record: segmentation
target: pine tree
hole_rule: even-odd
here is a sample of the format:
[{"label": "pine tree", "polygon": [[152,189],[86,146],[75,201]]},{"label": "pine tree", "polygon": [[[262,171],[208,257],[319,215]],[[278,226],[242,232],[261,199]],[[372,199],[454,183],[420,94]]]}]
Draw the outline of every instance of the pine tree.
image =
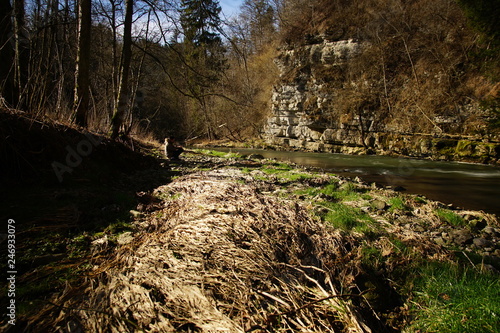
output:
[{"label": "pine tree", "polygon": [[212,99],[214,95],[214,90],[220,80],[222,74],[226,67],[225,50],[219,33],[222,24],[219,16],[221,9],[217,0],[182,0],[181,4],[180,21],[184,36],[183,44],[184,60],[185,67],[184,71],[184,82],[187,86],[190,96],[197,102],[199,115],[203,122],[205,131],[209,138],[215,138],[215,128],[217,128],[217,120],[212,105]]},{"label": "pine tree", "polygon": [[191,43],[197,46],[208,46],[212,44],[218,44],[221,40],[218,33],[220,29],[221,23],[220,16],[221,8],[217,0],[181,0],[181,14],[180,18],[181,24],[184,34],[184,41]]}]

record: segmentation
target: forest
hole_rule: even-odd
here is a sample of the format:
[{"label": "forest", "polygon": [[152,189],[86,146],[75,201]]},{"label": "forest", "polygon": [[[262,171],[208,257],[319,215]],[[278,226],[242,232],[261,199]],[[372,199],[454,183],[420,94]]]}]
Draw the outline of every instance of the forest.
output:
[{"label": "forest", "polygon": [[148,135],[158,140],[172,134],[188,140],[199,137],[211,139],[224,138],[236,141],[259,136],[267,119],[273,86],[280,78],[274,61],[281,51],[313,42],[317,36],[327,36],[331,41],[352,39],[372,45],[352,61],[348,73],[322,72],[322,81],[332,82],[339,95],[333,114],[367,107],[378,116],[390,113],[395,124],[403,113],[414,113],[413,119],[427,118],[431,126],[435,117],[454,117],[460,119],[459,132],[489,134],[498,125],[499,65],[498,0],[381,1],[377,0],[244,0],[237,17],[225,18],[217,0],[114,0],[48,1],[1,0],[0,53],[1,60],[0,87],[3,107],[11,108],[107,134],[114,138],[124,135]]}]

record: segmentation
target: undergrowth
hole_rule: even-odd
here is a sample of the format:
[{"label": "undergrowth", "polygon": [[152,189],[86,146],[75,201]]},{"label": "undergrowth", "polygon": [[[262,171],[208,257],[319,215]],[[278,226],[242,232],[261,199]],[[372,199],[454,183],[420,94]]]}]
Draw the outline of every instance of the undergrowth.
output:
[{"label": "undergrowth", "polygon": [[[293,193],[313,204],[315,214],[328,224],[347,233],[358,233],[363,237],[359,247],[359,260],[366,275],[364,283],[371,283],[378,287],[368,293],[367,299],[373,307],[383,306],[376,302],[387,298],[387,289],[379,289],[379,284],[386,280],[393,286],[392,296],[406,300],[404,308],[401,313],[409,324],[405,327],[400,323],[394,326],[405,332],[500,332],[500,281],[497,276],[482,273],[472,268],[464,268],[464,265],[470,265],[470,259],[453,263],[436,261],[428,262],[428,258],[415,246],[410,246],[397,235],[389,233],[362,209],[353,206],[351,202],[371,201],[370,191],[350,182],[344,184],[334,179],[322,186],[304,187]],[[411,212],[413,201],[401,196],[394,196],[386,200],[388,212],[398,214]],[[463,226],[467,223],[462,217],[452,210],[440,208],[433,212],[441,222],[454,226]],[[413,199],[418,205],[426,201]]]},{"label": "undergrowth", "polygon": [[249,174],[254,170],[258,170],[258,172],[252,176],[254,179],[262,181],[270,181],[280,183],[285,185],[289,183],[300,182],[310,179],[315,177],[315,175],[310,173],[300,171],[289,164],[280,162],[274,162],[276,163],[267,164],[260,166],[257,168],[247,168],[249,167],[242,168],[242,172]]},{"label": "undergrowth", "polygon": [[398,197],[392,197],[394,198],[390,198],[388,202],[390,206],[389,209],[389,211],[393,212],[400,211],[406,211],[408,210],[408,206],[407,205],[402,198]]},{"label": "undergrowth", "polygon": [[[485,274],[471,268],[465,269],[460,264],[483,260],[480,256],[475,261],[472,254],[468,254],[467,261],[455,264],[433,261],[429,263],[421,248],[402,239],[401,235],[388,233],[372,212],[383,215],[386,209],[391,216],[410,211],[414,203],[408,197],[396,196],[382,200],[387,203],[387,208],[377,210],[369,205],[374,194],[368,187],[331,176],[322,178],[317,174],[299,169],[290,164],[265,160],[265,164],[255,163],[246,165],[241,163],[240,170],[245,174],[266,182],[265,186],[276,186],[285,191],[289,191],[287,198],[304,200],[318,220],[336,229],[357,242],[353,247],[353,254],[358,250],[361,273],[367,276],[365,284],[373,283],[379,289],[371,292],[375,298],[366,300],[374,307],[388,298],[405,300],[405,310],[396,309],[393,311],[408,312],[408,320],[397,324],[397,328],[407,332],[499,332],[500,328],[500,282],[497,276]],[[61,207],[65,207],[71,203],[78,203],[81,210],[85,209],[84,222],[68,231],[39,234],[30,244],[33,249],[24,251],[26,269],[36,268],[47,274],[47,278],[26,278],[18,293],[23,305],[19,313],[29,312],[40,305],[47,296],[86,271],[90,262],[88,255],[92,241],[105,236],[111,241],[120,233],[133,230],[129,210],[136,207],[135,189],[124,183],[102,191],[102,182],[87,187],[74,182],[64,196],[59,193]],[[454,226],[464,226],[466,221],[454,211],[440,208],[432,212],[441,222]],[[235,160],[240,165],[239,154],[203,151],[203,154]],[[157,198],[165,201],[176,200],[181,194],[168,193]],[[38,195],[46,201],[38,202],[42,209],[53,198]],[[183,172],[199,171],[192,162]],[[155,218],[163,218],[163,211],[151,213]],[[164,176],[171,180],[177,175],[169,171]],[[390,297],[385,294],[389,289],[395,295]],[[54,260],[63,254],[63,259],[59,263]],[[41,260],[48,259],[53,261],[45,265]],[[40,265],[34,266],[32,260],[39,260]],[[31,303],[23,302],[31,299]]]}]

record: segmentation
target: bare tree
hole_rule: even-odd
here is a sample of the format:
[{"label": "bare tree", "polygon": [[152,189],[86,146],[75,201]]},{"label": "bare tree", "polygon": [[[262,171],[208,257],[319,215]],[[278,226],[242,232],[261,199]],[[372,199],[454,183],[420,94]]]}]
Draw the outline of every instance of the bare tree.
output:
[{"label": "bare tree", "polygon": [[91,36],[91,0],[80,0],[79,4],[78,27],[78,45],[76,66],[75,79],[74,104],[75,116],[75,120],[78,125],[85,127],[87,126],[87,116],[89,104],[89,94],[90,78],[89,80],[90,62]]},{"label": "bare tree", "polygon": [[111,138],[116,139],[120,133],[120,129],[123,123],[127,109],[129,98],[129,74],[132,52],[131,48],[132,44],[132,38],[131,34],[133,15],[133,7],[134,3],[133,0],[126,0],[126,10],[124,26],[124,32],[120,68],[120,83],[118,89],[118,94],[114,112],[111,122]]},{"label": "bare tree", "polygon": [[0,0],[0,64],[1,62],[0,71],[0,91],[1,97],[3,97],[8,104],[13,104],[14,100],[14,92],[13,69],[9,64],[13,64],[14,56],[12,44],[10,42],[10,37],[12,33],[12,29],[11,18],[12,8],[9,0]]},{"label": "bare tree", "polygon": [[14,69],[15,77],[15,88],[17,91],[17,95],[18,99],[17,104],[17,108],[24,109],[23,95],[23,91],[25,84],[26,69],[25,48],[24,25],[25,27],[25,15],[24,0],[13,0],[14,24],[15,50],[15,71]]}]

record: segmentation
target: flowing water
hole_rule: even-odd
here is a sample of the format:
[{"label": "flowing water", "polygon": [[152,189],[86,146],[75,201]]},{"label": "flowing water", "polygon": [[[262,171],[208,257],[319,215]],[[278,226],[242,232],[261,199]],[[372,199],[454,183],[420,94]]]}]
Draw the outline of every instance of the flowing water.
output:
[{"label": "flowing water", "polygon": [[276,151],[232,148],[234,149],[216,149],[219,150],[237,152],[244,154],[259,154],[267,158],[273,158],[284,161],[289,161],[305,166],[318,167],[333,173],[346,176],[358,176],[366,182],[374,182],[391,187],[402,186],[408,193],[421,194],[432,200],[436,200],[466,209],[481,210],[500,216],[500,168],[492,166],[464,163],[434,161],[371,155],[367,156],[358,156],[335,154]]}]

